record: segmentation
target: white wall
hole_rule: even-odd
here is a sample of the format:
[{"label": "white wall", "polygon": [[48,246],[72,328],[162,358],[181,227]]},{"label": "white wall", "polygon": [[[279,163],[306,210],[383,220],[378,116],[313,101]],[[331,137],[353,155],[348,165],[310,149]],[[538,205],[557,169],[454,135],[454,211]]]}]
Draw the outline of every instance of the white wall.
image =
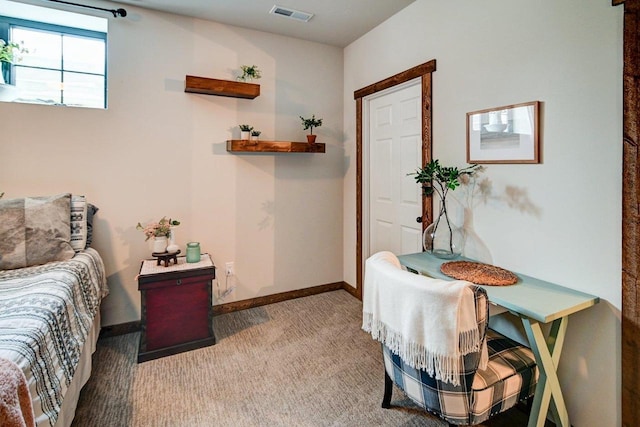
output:
[{"label": "white wall", "polygon": [[[540,165],[489,165],[486,175],[491,181],[491,200],[474,208],[475,230],[494,264],[601,296],[600,305],[571,317],[560,369],[561,381],[574,426],[620,425],[620,318],[622,9],[602,0],[515,0],[455,1],[418,0],[343,51],[329,46],[127,6],[129,18],[109,21],[109,109],[105,111],[0,103],[0,190],[10,197],[71,192],[87,195],[99,208],[94,243],[105,259],[111,292],[102,309],[105,326],[139,319],[139,296],[135,279],[140,261],[151,251],[134,225],[166,215],[179,219],[178,244],[197,239],[218,265],[235,260],[238,289],[225,302],[344,280],[355,286],[355,104],[352,91],[434,58],[438,63],[433,78],[433,155],[445,164],[465,164],[465,113],[470,111],[533,100],[542,101],[543,160]],[[315,114],[326,119],[318,138],[329,145],[325,155],[232,155],[225,151],[224,140],[238,136],[237,124],[249,122],[263,131],[262,139],[305,140],[297,115]],[[262,69],[261,96],[251,101],[183,93],[184,74],[230,79],[239,65],[256,63]]]},{"label": "white wall", "polygon": [[[446,165],[465,166],[465,114],[471,111],[536,100],[542,101],[542,162],[538,165],[489,165],[485,174],[491,185],[490,199],[485,203],[474,203],[474,228],[480,240],[475,246],[485,245],[484,261],[599,296],[602,303],[570,318],[567,338],[559,369],[561,381],[573,425],[586,426],[620,425],[621,208],[622,120],[622,8],[601,0],[516,0],[454,1],[418,0],[345,49],[344,112],[347,157],[355,160],[355,90],[432,59],[437,60],[437,70],[433,75],[433,155]],[[344,182],[344,214],[345,281],[355,285],[355,163],[351,161]]]},{"label": "white wall", "polygon": [[[94,245],[104,257],[111,293],[103,304],[103,322],[106,326],[140,319],[140,299],[135,278],[142,259],[150,256],[150,247],[141,232],[135,230],[135,223],[156,220],[165,215],[181,220],[176,237],[184,252],[186,241],[200,241],[203,251],[211,253],[218,268],[228,261],[235,261],[237,290],[223,302],[228,302],[342,281],[342,189],[344,152],[342,148],[342,49],[280,36],[127,6],[127,19],[110,19],[108,43],[109,109],[100,110],[0,103],[0,123],[4,129],[0,141],[0,188],[7,198],[68,192],[84,194],[100,209],[96,218]],[[327,143],[327,154],[228,154],[224,141],[239,137],[238,123],[249,123],[263,131],[261,139],[306,141],[298,116],[314,114],[324,119],[324,126],[318,129],[318,141]],[[257,64],[263,72],[260,97],[249,100],[183,93],[185,74],[233,80],[241,64]]]}]

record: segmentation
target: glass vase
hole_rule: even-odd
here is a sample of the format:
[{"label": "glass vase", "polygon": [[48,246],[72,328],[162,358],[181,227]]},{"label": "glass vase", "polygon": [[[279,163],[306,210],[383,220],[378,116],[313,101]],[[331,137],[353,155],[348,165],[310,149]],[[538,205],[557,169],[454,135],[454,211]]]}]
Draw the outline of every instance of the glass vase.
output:
[{"label": "glass vase", "polygon": [[426,251],[441,259],[453,259],[458,257],[462,254],[465,238],[463,230],[451,221],[446,206],[446,199],[441,200],[438,215],[433,222],[424,230],[423,237],[423,246]]},{"label": "glass vase", "polygon": [[187,242],[186,257],[186,262],[189,263],[196,263],[200,261],[201,259],[200,243],[198,242],[189,242],[188,244]]}]

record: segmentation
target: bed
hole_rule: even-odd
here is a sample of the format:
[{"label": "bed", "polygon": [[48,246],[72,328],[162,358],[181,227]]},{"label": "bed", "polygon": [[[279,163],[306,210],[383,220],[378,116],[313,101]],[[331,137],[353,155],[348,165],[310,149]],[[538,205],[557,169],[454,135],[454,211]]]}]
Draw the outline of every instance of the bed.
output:
[{"label": "bed", "polygon": [[[37,426],[69,426],[72,422],[81,388],[89,378],[91,371],[91,356],[94,351],[100,328],[100,303],[108,293],[104,264],[98,252],[83,241],[76,248],[62,256],[53,256],[62,259],[15,268],[6,268],[11,259],[11,251],[4,246],[0,242],[0,360],[18,368],[22,372],[28,391],[30,408],[22,409],[23,420],[0,419],[0,425],[10,425],[14,421],[28,425],[32,416]],[[7,213],[7,203],[0,204],[0,223],[13,220]],[[18,395],[18,390],[3,389],[0,370],[0,393]],[[62,212],[69,208],[71,195],[64,195]],[[0,239],[8,239],[7,226],[0,225]],[[66,220],[67,227],[73,228],[73,221]],[[65,241],[70,243],[71,237],[64,237]],[[26,246],[22,243],[11,247]],[[33,214],[21,214],[28,218]],[[40,242],[39,249],[45,244]],[[58,235],[55,231],[49,235]],[[33,414],[27,413],[32,408]]]}]

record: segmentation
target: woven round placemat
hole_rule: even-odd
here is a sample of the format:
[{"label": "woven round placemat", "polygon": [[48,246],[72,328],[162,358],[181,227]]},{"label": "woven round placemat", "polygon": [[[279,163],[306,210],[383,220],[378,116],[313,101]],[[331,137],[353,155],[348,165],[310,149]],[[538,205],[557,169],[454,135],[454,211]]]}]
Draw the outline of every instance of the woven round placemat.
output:
[{"label": "woven round placemat", "polygon": [[475,262],[465,261],[454,261],[443,263],[440,268],[442,272],[446,275],[459,280],[466,280],[479,285],[498,286],[502,286],[513,285],[518,281],[518,277],[510,271],[492,265]]}]

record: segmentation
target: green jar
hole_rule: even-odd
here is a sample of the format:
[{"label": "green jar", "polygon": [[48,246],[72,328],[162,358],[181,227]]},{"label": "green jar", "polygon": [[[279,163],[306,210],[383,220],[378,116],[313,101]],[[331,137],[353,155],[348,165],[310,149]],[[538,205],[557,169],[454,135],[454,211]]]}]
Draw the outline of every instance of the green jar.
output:
[{"label": "green jar", "polygon": [[188,244],[187,242],[186,255],[186,259],[187,263],[195,263],[200,262],[201,258],[200,243],[198,242],[189,242]]}]

